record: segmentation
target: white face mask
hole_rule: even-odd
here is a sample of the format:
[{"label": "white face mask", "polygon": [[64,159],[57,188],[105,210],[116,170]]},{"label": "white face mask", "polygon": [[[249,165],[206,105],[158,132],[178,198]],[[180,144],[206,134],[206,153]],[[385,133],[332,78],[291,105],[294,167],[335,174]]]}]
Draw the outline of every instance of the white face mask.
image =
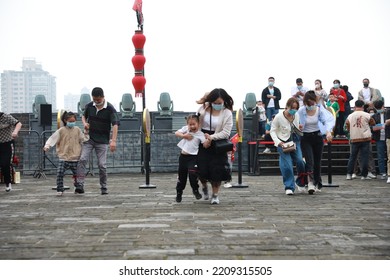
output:
[{"label": "white face mask", "polygon": [[103,101],[99,103],[95,103],[96,106],[103,106],[105,101],[103,99]]},{"label": "white face mask", "polygon": [[320,89],[320,84],[315,84],[315,88],[317,89]]}]

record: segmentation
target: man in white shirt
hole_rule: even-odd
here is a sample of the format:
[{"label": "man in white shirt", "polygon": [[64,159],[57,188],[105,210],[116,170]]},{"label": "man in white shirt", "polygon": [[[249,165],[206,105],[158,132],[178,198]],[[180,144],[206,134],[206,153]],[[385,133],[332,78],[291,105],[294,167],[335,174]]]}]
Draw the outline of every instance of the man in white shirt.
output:
[{"label": "man in white shirt", "polygon": [[297,98],[298,102],[299,102],[299,106],[302,107],[303,105],[303,98],[305,94],[309,89],[308,88],[303,86],[303,81],[301,78],[297,78],[296,81],[296,86],[291,88],[291,96]]},{"label": "man in white shirt", "polygon": [[374,102],[378,100],[383,100],[382,97],[382,96],[379,90],[368,86],[370,82],[368,78],[364,78],[366,79],[363,79],[363,89],[360,90],[358,94],[358,99],[364,101],[364,103],[368,105],[369,108],[373,108],[374,106]]}]

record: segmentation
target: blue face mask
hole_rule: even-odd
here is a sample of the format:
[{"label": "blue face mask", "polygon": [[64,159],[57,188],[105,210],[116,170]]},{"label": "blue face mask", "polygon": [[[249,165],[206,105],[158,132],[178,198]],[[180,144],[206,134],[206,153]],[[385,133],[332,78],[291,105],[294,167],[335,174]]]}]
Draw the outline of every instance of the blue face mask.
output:
[{"label": "blue face mask", "polygon": [[378,112],[376,113],[380,113],[379,114],[385,111],[380,109],[376,111]]},{"label": "blue face mask", "polygon": [[212,103],[212,107],[213,109],[218,111],[223,109],[224,105],[222,104],[216,104]]},{"label": "blue face mask", "polygon": [[273,86],[274,84],[274,82],[269,82],[268,84],[269,86]]},{"label": "blue face mask", "polygon": [[291,109],[289,110],[288,111],[290,115],[295,115],[297,111],[296,109]]},{"label": "blue face mask", "polygon": [[306,109],[310,111],[315,110],[316,109],[316,105],[308,106],[306,104]]},{"label": "blue face mask", "polygon": [[300,91],[302,88],[302,86],[297,86],[297,87]]},{"label": "blue face mask", "polygon": [[73,122],[67,122],[66,126],[67,124],[67,127],[71,128],[75,127],[75,124],[77,123]]},{"label": "blue face mask", "polygon": [[338,89],[340,85],[337,83],[335,83],[334,86],[335,89]]}]

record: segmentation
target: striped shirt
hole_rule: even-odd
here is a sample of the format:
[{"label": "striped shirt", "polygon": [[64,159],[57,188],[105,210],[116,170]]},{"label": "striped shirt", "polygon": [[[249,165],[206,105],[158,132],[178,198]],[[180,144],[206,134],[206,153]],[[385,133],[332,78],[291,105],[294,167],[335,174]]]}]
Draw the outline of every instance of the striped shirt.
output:
[{"label": "striped shirt", "polygon": [[93,102],[88,103],[85,108],[84,115],[85,119],[89,124],[89,134],[90,138],[97,143],[104,144],[109,144],[110,134],[111,130],[111,126],[118,125],[120,124],[119,119],[117,112],[114,107],[111,103],[105,101],[105,104],[103,108],[99,110],[96,107]]}]

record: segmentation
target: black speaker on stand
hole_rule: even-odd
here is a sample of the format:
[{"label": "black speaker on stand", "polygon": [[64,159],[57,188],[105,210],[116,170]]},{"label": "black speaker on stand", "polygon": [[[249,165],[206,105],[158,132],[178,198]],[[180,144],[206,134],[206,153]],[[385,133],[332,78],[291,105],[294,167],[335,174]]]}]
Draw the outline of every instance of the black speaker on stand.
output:
[{"label": "black speaker on stand", "polygon": [[[50,104],[39,104],[38,115],[38,122],[39,124],[42,128],[42,147],[43,147],[46,141],[45,132],[47,125],[51,131],[52,123],[52,105]],[[42,177],[46,178],[46,176],[44,172],[45,166],[46,161],[45,163],[46,158],[55,168],[57,166],[47,157],[45,152],[43,150],[43,155],[42,155],[38,170],[34,171],[34,177]]]},{"label": "black speaker on stand", "polygon": [[50,104],[40,104],[39,110],[38,113],[38,117],[39,125],[43,126],[43,130],[45,130],[45,126],[50,126],[51,128],[52,122],[52,105]]}]

